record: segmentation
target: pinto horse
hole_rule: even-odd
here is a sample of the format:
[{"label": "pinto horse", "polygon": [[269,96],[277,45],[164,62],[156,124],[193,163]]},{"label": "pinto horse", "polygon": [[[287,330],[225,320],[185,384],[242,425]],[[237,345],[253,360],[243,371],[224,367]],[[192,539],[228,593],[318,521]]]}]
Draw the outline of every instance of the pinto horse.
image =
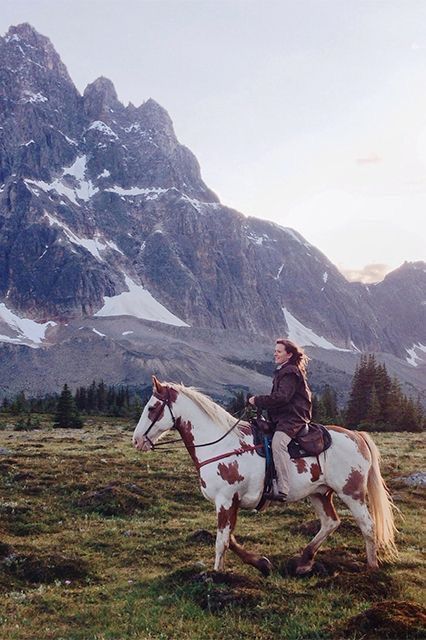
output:
[{"label": "pinto horse", "polygon": [[[270,574],[271,564],[268,559],[249,552],[236,541],[234,533],[239,508],[255,509],[263,494],[265,471],[265,459],[257,455],[250,427],[246,422],[235,425],[234,418],[209,398],[195,389],[174,383],[161,383],[153,376],[153,393],[142,413],[133,435],[133,444],[138,450],[147,451],[154,449],[159,438],[173,428],[177,431],[186,447],[198,472],[201,491],[205,498],[215,505],[217,516],[216,552],[214,570],[224,570],[224,558],[228,547],[245,562],[252,565],[265,575]],[[351,431],[331,425],[332,443],[328,450],[317,457],[293,459],[289,479],[290,489],[287,501],[292,502],[308,497],[321,522],[321,529],[303,551],[296,570],[299,575],[309,573],[313,566],[315,556],[321,544],[339,526],[340,521],[333,504],[333,494],[336,493],[352,512],[365,540],[368,568],[377,569],[379,556],[395,557],[397,553],[394,540],[395,529],[392,502],[379,468],[379,452],[371,437],[363,432]],[[368,495],[369,507],[365,504]]]}]

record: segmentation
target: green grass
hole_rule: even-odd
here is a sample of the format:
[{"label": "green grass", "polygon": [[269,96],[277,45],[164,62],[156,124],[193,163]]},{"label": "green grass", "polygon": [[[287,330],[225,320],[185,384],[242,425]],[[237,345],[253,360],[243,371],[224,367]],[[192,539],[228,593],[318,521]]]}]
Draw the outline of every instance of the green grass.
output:
[{"label": "green grass", "polygon": [[421,469],[425,441],[420,434],[373,434],[383,456],[383,470],[404,518],[398,520],[400,559],[371,575],[365,569],[365,552],[362,536],[341,504],[342,527],[327,540],[317,557],[319,572],[303,580],[288,576],[286,569],[289,559],[299,553],[311,537],[304,526],[316,518],[307,502],[271,509],[263,513],[240,512],[236,535],[250,549],[269,556],[275,568],[267,580],[228,552],[226,574],[213,574],[214,542],[206,531],[215,534],[215,510],[200,495],[196,473],[186,452],[139,454],[131,448],[131,427],[122,420],[93,418],[82,430],[51,429],[48,417],[42,420],[42,429],[28,432],[13,431],[12,420],[0,416],[0,446],[10,451],[0,455],[0,640],[115,640],[235,638],[303,640],[349,638],[421,638],[422,610],[418,605],[425,601],[421,548],[424,525],[420,519],[424,490],[406,486],[396,478]]}]

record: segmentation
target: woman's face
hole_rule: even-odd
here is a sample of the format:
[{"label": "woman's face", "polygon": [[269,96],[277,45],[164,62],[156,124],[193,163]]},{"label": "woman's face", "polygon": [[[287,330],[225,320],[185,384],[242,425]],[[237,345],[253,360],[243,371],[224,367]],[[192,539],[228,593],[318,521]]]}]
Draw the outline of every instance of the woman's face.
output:
[{"label": "woman's face", "polygon": [[285,363],[290,359],[292,354],[287,352],[283,344],[277,343],[275,346],[274,356],[275,362],[278,366]]}]

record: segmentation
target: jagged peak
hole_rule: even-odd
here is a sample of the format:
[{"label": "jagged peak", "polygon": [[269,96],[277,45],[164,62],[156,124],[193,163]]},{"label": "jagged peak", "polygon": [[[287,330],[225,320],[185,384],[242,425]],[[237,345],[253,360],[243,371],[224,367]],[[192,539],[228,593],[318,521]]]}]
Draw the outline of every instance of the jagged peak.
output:
[{"label": "jagged peak", "polygon": [[420,274],[426,274],[426,261],[405,261],[400,266],[393,270],[388,273],[380,284],[387,283],[405,278],[412,278],[417,279]]},{"label": "jagged peak", "polygon": [[[26,22],[20,24],[11,26],[5,35],[3,41],[7,46],[12,47],[14,52],[18,52],[19,56],[20,64],[27,59],[40,65],[51,71],[55,71],[73,85],[67,69],[49,38],[41,34],[30,24]],[[13,46],[18,44],[19,47]]]},{"label": "jagged peak", "polygon": [[157,129],[162,129],[174,135],[173,125],[172,120],[166,109],[153,99],[149,98],[137,109],[139,118],[141,120],[150,127]]},{"label": "jagged peak", "polygon": [[103,76],[100,76],[95,80],[87,86],[84,92],[84,96],[92,92],[101,93],[104,97],[106,102],[113,102],[118,101],[118,97],[113,82],[109,79]]},{"label": "jagged peak", "polygon": [[5,39],[9,40],[15,35],[20,38],[27,39],[34,39],[45,38],[29,23],[25,22],[17,25],[10,25],[9,29],[5,35]]},{"label": "jagged peak", "polygon": [[121,103],[119,102],[116,90],[112,81],[106,77],[100,76],[86,87],[83,96],[85,113],[90,117],[95,119],[100,117],[106,109],[113,108],[122,107]]}]

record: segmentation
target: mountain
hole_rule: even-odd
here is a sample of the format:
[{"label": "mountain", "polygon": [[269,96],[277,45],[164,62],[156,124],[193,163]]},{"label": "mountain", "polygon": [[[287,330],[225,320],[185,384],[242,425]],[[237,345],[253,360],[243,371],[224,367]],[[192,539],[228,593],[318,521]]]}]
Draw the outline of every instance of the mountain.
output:
[{"label": "mountain", "polygon": [[344,377],[341,386],[345,393],[360,351],[374,351],[391,360],[398,375],[417,392],[426,388],[426,263],[406,263],[375,286],[348,282],[334,265],[296,231],[246,216],[223,205],[202,180],[197,158],[177,140],[168,112],[151,98],[138,107],[120,103],[111,80],[99,77],[80,95],[50,41],[26,23],[11,28],[0,41],[0,333],[2,361],[8,363],[0,375],[0,387],[7,393],[24,385],[33,391],[53,390],[64,379],[63,364],[70,384],[84,383],[87,376],[118,382],[147,382],[152,371],[220,392],[220,388],[236,386],[267,387],[270,380],[255,367],[269,358],[270,342],[276,335],[285,335],[310,348],[319,371],[318,386],[329,376]]}]

